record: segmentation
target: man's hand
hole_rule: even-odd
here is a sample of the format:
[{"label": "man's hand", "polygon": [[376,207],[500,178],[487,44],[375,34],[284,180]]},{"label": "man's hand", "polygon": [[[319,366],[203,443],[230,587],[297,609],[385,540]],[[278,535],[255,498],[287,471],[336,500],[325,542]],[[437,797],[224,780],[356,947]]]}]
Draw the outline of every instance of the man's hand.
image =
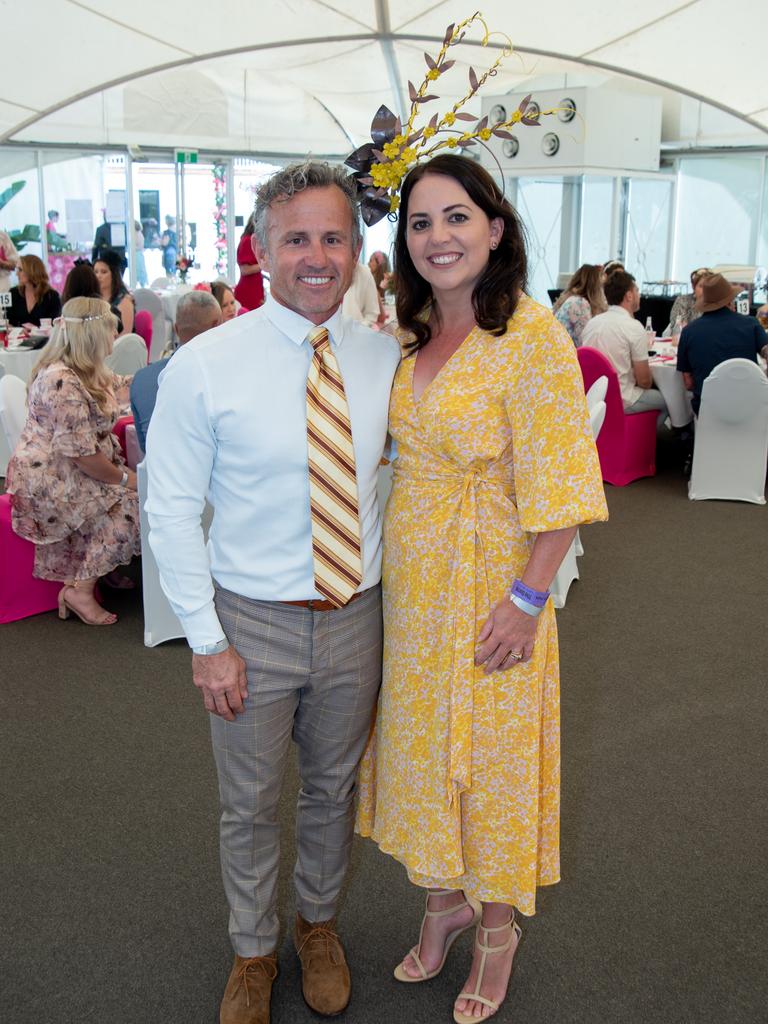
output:
[{"label": "man's hand", "polygon": [[234,721],[235,715],[244,712],[244,701],[247,695],[246,665],[232,645],[224,651],[217,654],[192,656],[193,682],[202,692],[206,710],[229,721]]}]

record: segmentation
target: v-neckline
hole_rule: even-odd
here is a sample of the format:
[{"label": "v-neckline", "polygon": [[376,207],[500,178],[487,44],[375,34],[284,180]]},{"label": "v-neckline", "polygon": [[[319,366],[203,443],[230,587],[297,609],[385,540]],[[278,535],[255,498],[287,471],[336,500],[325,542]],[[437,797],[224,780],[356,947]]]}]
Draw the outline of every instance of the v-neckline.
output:
[{"label": "v-neckline", "polygon": [[434,384],[444,373],[457,356],[464,348],[477,329],[476,324],[469,332],[455,350],[442,364],[435,375],[428,382],[417,399],[414,389],[415,374],[416,364],[420,350],[417,351],[413,358],[410,386],[411,399],[414,406],[419,409],[425,397]]}]

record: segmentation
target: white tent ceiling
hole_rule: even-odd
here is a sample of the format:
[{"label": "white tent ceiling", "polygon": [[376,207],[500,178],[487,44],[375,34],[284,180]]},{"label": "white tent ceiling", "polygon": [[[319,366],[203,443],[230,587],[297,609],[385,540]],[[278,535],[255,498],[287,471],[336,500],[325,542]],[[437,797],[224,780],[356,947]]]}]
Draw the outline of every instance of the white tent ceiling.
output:
[{"label": "white tent ceiling", "polygon": [[[344,155],[367,138],[372,115],[381,102],[402,113],[409,78],[419,85],[425,70],[423,52],[437,52],[447,24],[469,16],[474,8],[454,0],[160,0],[40,0],[22,6],[17,0],[0,0],[0,15],[6,28],[0,103],[0,141],[195,147],[225,152]],[[741,120],[742,140],[765,145],[768,131],[768,77],[765,73],[764,0],[608,0],[548,0],[544,5],[485,0],[481,7],[490,28],[509,34],[517,50],[486,92],[502,93],[529,88],[606,84],[626,75],[643,89],[661,87],[702,101]],[[439,82],[439,93],[450,101],[464,94],[470,64],[487,68],[496,54],[465,42],[453,51],[458,65]]]}]

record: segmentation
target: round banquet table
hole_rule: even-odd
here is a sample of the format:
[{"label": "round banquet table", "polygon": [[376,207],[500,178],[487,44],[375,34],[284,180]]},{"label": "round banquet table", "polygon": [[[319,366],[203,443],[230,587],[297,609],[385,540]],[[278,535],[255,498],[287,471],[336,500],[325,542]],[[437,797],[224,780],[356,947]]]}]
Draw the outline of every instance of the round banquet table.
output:
[{"label": "round banquet table", "polygon": [[676,350],[674,346],[657,339],[654,343],[654,349],[658,354],[649,358],[649,363],[654,384],[664,397],[672,426],[678,428],[687,426],[693,419],[690,393],[685,388],[682,375],[676,368],[677,361]]}]

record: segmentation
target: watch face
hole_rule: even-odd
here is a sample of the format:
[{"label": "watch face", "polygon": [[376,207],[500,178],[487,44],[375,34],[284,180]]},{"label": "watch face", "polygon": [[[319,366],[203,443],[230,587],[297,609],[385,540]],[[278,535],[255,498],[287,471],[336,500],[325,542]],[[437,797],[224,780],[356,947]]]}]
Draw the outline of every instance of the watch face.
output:
[{"label": "watch face", "polygon": [[503,155],[507,158],[511,159],[517,156],[519,149],[519,143],[518,138],[514,137],[503,141],[502,148]]},{"label": "watch face", "polygon": [[546,157],[553,157],[558,151],[560,147],[560,142],[558,136],[553,133],[547,133],[542,140],[542,151]]},{"label": "watch face", "polygon": [[500,104],[494,104],[491,108],[489,114],[489,124],[494,125],[507,121],[507,112],[505,107]]},{"label": "watch face", "polygon": [[566,97],[559,102],[557,115],[559,120],[563,123],[568,123],[575,117],[576,111],[576,103],[571,99]]}]

